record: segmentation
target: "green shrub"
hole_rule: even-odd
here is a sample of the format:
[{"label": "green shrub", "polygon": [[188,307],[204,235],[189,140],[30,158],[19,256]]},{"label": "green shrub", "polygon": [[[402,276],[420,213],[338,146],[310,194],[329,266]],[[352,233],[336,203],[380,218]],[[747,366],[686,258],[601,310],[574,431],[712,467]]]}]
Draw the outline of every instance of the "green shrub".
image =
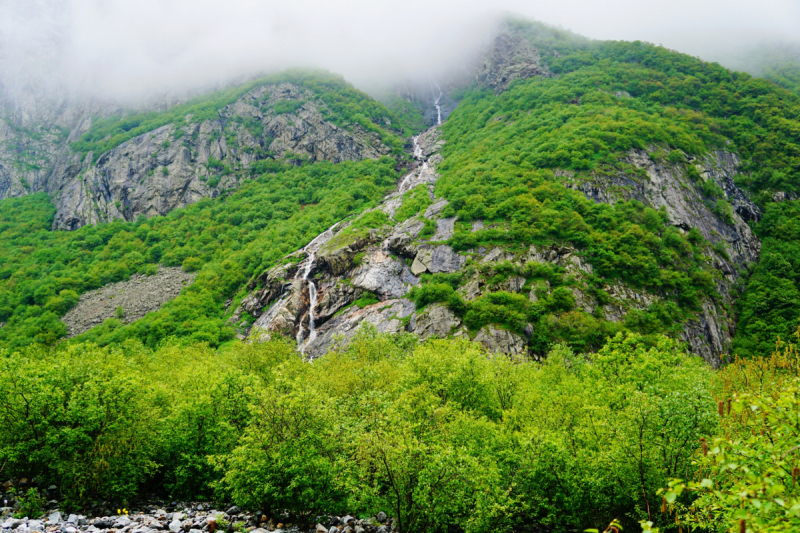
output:
[{"label": "green shrub", "polygon": [[44,506],[47,502],[45,498],[39,494],[39,491],[35,488],[29,488],[24,494],[20,494],[16,497],[19,508],[15,513],[15,517],[20,518],[25,518],[36,519],[42,516],[44,512]]},{"label": "green shrub", "polygon": [[200,269],[203,263],[201,259],[191,256],[184,259],[182,263],[182,269],[186,272],[194,272]]}]

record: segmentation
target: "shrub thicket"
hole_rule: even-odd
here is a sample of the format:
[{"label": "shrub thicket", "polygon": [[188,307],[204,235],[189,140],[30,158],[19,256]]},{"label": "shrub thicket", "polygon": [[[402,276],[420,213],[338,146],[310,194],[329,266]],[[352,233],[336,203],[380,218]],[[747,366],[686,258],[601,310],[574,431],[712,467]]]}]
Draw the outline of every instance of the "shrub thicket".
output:
[{"label": "shrub thicket", "polygon": [[289,343],[279,340],[256,345],[236,344],[217,352],[202,345],[187,346],[168,343],[154,351],[133,340],[105,348],[84,344],[47,349],[33,346],[0,357],[0,457],[9,476],[33,476],[59,485],[74,508],[98,496],[123,503],[155,487],[181,498],[215,497],[271,513],[287,511],[299,518],[322,512],[355,512],[367,516],[383,510],[397,518],[400,531],[445,531],[454,526],[469,531],[497,531],[535,523],[549,524],[559,531],[600,525],[617,516],[628,525],[649,517],[658,520],[656,491],[672,477],[686,478],[694,473],[690,459],[701,437],[710,438],[717,428],[716,406],[712,398],[712,371],[665,337],[648,349],[636,335],[617,336],[593,356],[584,357],[563,346],[554,347],[544,364],[487,356],[478,345],[460,339],[419,342],[411,335],[387,336],[364,331],[344,350],[330,353],[311,364],[303,363]]}]

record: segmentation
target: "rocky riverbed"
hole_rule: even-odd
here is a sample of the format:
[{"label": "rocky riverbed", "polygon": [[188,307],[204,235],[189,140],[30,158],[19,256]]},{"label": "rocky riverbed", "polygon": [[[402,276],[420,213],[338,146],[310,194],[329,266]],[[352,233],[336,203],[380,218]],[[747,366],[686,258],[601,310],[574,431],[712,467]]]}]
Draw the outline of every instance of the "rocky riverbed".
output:
[{"label": "rocky riverbed", "polygon": [[13,531],[17,533],[102,533],[214,533],[299,533],[303,532],[320,533],[389,533],[395,530],[394,522],[383,512],[368,519],[358,519],[351,516],[320,516],[306,523],[292,523],[291,519],[270,518],[263,514],[246,512],[235,506],[228,506],[223,511],[208,503],[185,503],[165,505],[149,505],[140,510],[124,512],[114,515],[92,517],[78,514],[66,514],[56,509],[48,512],[42,517],[34,519],[26,517],[18,518],[11,516],[12,508],[4,507],[0,530],[4,533]]}]

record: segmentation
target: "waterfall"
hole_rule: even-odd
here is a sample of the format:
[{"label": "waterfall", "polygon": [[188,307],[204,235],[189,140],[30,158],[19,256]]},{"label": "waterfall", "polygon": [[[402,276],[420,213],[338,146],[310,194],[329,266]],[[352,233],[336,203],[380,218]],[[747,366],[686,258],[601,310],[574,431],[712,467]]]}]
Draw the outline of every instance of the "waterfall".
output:
[{"label": "waterfall", "polygon": [[[413,145],[413,155],[415,159],[423,162],[422,166],[422,170],[427,169],[427,162],[425,161],[422,149],[418,142],[420,135],[412,137]],[[404,177],[399,185],[398,190],[401,193],[405,192],[408,184],[417,173],[417,170],[415,169]]]},{"label": "waterfall", "polygon": [[314,310],[317,304],[317,289],[313,280],[309,282],[309,308],[308,312],[309,322],[309,333],[305,344],[300,352],[304,352],[306,346],[315,340],[316,336]]},{"label": "waterfall", "polygon": [[[306,263],[302,270],[302,276],[301,281],[308,282],[309,294],[308,324],[309,328],[308,336],[303,344],[303,339],[304,329],[301,321],[298,325],[296,340],[302,354],[307,345],[313,341],[316,337],[314,310],[317,303],[317,289],[313,280],[309,280],[308,277],[313,267],[315,259],[315,253],[311,252],[308,256]],[[295,277],[299,276],[301,271]]]},{"label": "waterfall", "polygon": [[317,288],[314,281],[308,278],[314,264],[316,256],[316,252],[334,235],[334,230],[339,226],[340,222],[337,222],[306,245],[302,250],[307,254],[307,258],[302,268],[298,269],[295,279],[301,279],[302,282],[308,282],[309,292],[309,306],[308,313],[309,327],[308,336],[302,345],[304,330],[301,320],[298,326],[296,340],[301,353],[304,353],[306,346],[315,340],[316,335],[314,311],[317,304]]},{"label": "waterfall", "polygon": [[432,84],[435,86],[438,91],[438,96],[436,96],[434,101],[434,105],[437,111],[437,124],[440,125],[442,124],[441,112],[441,108],[439,103],[443,95],[443,92],[441,88],[435,81],[431,80]]}]

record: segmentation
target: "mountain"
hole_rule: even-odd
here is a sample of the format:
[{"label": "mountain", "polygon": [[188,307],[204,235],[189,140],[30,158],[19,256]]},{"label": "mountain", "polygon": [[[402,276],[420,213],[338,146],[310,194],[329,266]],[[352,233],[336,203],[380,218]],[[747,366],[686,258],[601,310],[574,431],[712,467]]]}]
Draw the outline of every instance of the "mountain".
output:
[{"label": "mountain", "polygon": [[[766,235],[763,220],[791,216],[796,196],[798,97],[762,80],[644,43],[596,42],[538,24],[509,20],[468,80],[432,82],[427,89],[401,92],[389,103],[396,113],[328,73],[290,71],[185,101],[166,109],[138,112],[73,106],[40,106],[40,115],[27,113],[29,102],[6,108],[3,177],[3,209],[4,274],[0,338],[13,345],[56,340],[68,332],[59,319],[85,293],[134,274],[154,274],[156,264],[200,271],[194,283],[172,302],[154,301],[130,315],[105,312],[88,321],[79,319],[90,295],[69,315],[88,325],[70,333],[105,344],[133,336],[154,343],[172,334],[217,343],[278,332],[294,338],[309,355],[318,356],[366,319],[383,331],[412,331],[422,336],[466,336],[496,351],[543,356],[553,343],[565,342],[579,350],[594,351],[618,331],[673,335],[714,366],[733,348],[743,354],[791,332],[800,311],[780,302],[778,284],[796,291],[798,266],[789,239]],[[764,254],[787,267],[765,278],[759,258]],[[766,328],[758,322],[754,308],[783,317]],[[367,178],[371,183],[365,191],[351,186]],[[425,120],[432,127],[408,137]],[[52,209],[38,191],[50,194]]]},{"label": "mountain", "polygon": [[800,299],[800,96],[772,82],[642,42],[592,41],[542,24],[508,19],[485,54],[452,76],[405,84],[379,102],[332,73],[286,71],[178,102],[143,104],[135,109],[99,102],[56,100],[31,88],[3,95],[0,233],[0,471],[6,476],[2,528],[24,532],[46,529],[39,516],[48,509],[47,528],[68,531],[246,531],[483,532],[617,530],[797,531],[797,435]]}]

